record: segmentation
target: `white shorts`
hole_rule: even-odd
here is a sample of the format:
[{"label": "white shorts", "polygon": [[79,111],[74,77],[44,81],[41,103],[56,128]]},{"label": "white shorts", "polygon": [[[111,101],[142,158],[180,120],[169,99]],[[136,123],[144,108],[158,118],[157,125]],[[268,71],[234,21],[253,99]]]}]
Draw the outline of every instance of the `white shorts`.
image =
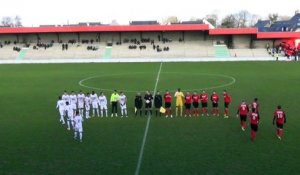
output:
[{"label": "white shorts", "polygon": [[92,105],[93,109],[99,108],[98,107],[98,103],[97,102],[93,102]]},{"label": "white shorts", "polygon": [[90,109],[90,105],[85,105],[85,108],[88,112]]},{"label": "white shorts", "polygon": [[83,128],[81,127],[75,127],[74,131],[75,129],[75,132],[83,132]]},{"label": "white shorts", "polygon": [[120,104],[121,111],[122,110],[127,109],[127,108],[126,104],[122,104],[124,105]]},{"label": "white shorts", "polygon": [[77,108],[76,104],[71,104],[71,105],[73,109],[74,110],[78,109]]},{"label": "white shorts", "polygon": [[59,109],[59,112],[61,116],[64,116],[65,114],[65,110],[63,109]]},{"label": "white shorts", "polygon": [[83,109],[84,107],[84,103],[78,103],[78,107],[79,109]]},{"label": "white shorts", "polygon": [[104,110],[103,109],[107,110],[107,105],[101,105],[100,103],[100,110]]},{"label": "white shorts", "polygon": [[68,116],[67,120],[73,121],[74,119],[74,117],[72,116]]}]

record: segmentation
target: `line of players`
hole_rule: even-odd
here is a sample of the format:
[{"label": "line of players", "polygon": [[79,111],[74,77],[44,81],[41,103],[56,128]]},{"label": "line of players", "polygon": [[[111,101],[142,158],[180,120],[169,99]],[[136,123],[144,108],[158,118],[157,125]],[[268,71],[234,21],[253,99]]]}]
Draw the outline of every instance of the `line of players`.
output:
[{"label": "line of players", "polygon": [[[103,92],[98,96],[93,90],[91,94],[87,93],[86,95],[81,91],[77,95],[72,91],[70,95],[65,91],[63,95],[59,97],[59,101],[57,103],[57,108],[59,108],[60,114],[60,120],[64,125],[64,116],[67,116],[67,120],[68,130],[70,130],[70,126],[74,126],[73,118],[78,106],[78,112],[80,116],[84,116],[83,113],[85,107],[85,115],[86,119],[90,118],[90,108],[92,107],[93,116],[97,115],[100,118],[99,110],[100,108],[101,117],[108,116],[107,99]],[[209,116],[208,105],[209,95],[204,91],[199,95],[196,91],[191,95],[189,91],[184,95],[180,88],[173,94],[176,99],[176,117],[180,113],[181,117],[183,113],[183,103],[185,107],[185,117],[204,115]],[[246,121],[248,114],[250,119],[251,133],[251,140],[255,140],[259,121],[259,105],[256,97],[250,106],[251,110],[250,115],[249,112],[249,108],[245,101],[242,101],[238,108],[237,117],[240,116],[242,130],[244,131],[246,127]],[[154,97],[149,91],[146,91],[144,98],[145,106],[145,116],[152,115],[152,104],[154,104],[156,116],[161,116],[162,100],[162,96],[158,90]],[[127,118],[127,96],[121,91],[119,96],[116,90],[112,93],[110,101],[112,106],[111,118],[112,116],[118,117],[117,104],[120,103],[121,113],[121,117],[126,116]],[[280,105],[279,104],[274,114],[273,125],[275,120],[277,125],[277,135],[280,140],[282,137],[283,125],[286,121],[286,116]],[[172,94],[167,90],[164,95],[165,109],[165,117],[172,117]],[[219,96],[214,90],[210,98],[212,105],[212,116],[219,116],[219,110],[218,106],[219,102]],[[140,93],[137,93],[134,101],[135,107],[135,117],[138,113],[142,116],[143,99]],[[228,118],[229,114],[229,106],[231,102],[231,97],[226,90],[223,91],[224,103],[224,118]],[[202,107],[200,111],[199,105],[200,101]],[[191,109],[192,105],[194,109]]]}]

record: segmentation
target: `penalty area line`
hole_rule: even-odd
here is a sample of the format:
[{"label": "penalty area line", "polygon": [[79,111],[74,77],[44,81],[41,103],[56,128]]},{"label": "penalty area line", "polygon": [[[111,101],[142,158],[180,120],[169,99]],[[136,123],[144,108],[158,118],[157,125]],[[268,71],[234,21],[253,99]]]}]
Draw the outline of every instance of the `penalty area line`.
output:
[{"label": "penalty area line", "polygon": [[[146,125],[144,134],[141,147],[140,150],[140,151],[137,164],[135,172],[135,175],[139,175],[140,171],[140,169],[143,157],[144,151],[144,149],[148,133],[151,117],[152,116],[148,116]],[[157,88],[157,87],[159,80],[160,76],[163,63],[161,61],[160,65],[159,70],[157,74],[156,81],[154,89],[153,94],[156,94]]]}]

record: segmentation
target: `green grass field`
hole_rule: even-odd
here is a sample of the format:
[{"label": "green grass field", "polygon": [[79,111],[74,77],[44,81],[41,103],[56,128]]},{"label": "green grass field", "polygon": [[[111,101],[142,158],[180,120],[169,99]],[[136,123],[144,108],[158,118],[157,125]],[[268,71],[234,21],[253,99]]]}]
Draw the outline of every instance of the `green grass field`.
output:
[{"label": "green grass field", "polygon": [[[122,63],[114,64],[106,63],[104,64],[55,64],[33,65],[0,65],[0,96],[0,174],[92,174],[115,175],[135,174],[143,138],[147,121],[147,117],[133,117],[133,99],[136,91],[154,90],[160,63]],[[210,94],[215,89],[220,96],[224,88],[231,94],[233,101],[230,107],[231,116],[228,120],[222,117],[176,118],[151,117],[139,174],[144,175],[156,175],[179,174],[195,175],[200,174],[208,175],[273,174],[299,174],[300,154],[299,124],[300,74],[300,64],[289,62],[213,62],[209,63],[163,63],[157,86],[158,90],[164,91],[167,89],[173,92],[180,86],[184,91],[195,89],[199,91],[205,87]],[[93,90],[78,84],[82,79],[84,86],[93,87],[98,94],[103,89],[109,99],[111,90],[115,89],[125,91],[128,101],[129,118],[94,118],[84,121],[84,142],[80,143],[73,140],[73,133],[66,130],[66,126],[60,125],[58,111],[55,109],[57,98],[65,89],[77,91],[81,89],[85,92]],[[235,116],[237,106],[243,98],[250,102],[258,96],[261,107],[261,119],[257,139],[254,143],[250,141],[250,127],[244,133],[239,126],[239,121]],[[283,140],[277,140],[275,126],[272,125],[272,114],[278,104],[282,105],[287,114],[287,123],[284,128]],[[223,112],[223,100],[221,95],[220,110]]]}]

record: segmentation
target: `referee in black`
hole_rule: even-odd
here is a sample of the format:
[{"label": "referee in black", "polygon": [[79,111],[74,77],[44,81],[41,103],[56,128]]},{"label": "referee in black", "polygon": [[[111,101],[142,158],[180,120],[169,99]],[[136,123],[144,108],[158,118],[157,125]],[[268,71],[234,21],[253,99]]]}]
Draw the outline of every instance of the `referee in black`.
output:
[{"label": "referee in black", "polygon": [[146,91],[146,93],[144,97],[145,103],[145,116],[149,115],[148,114],[149,111],[150,115],[152,115],[152,104],[153,98],[152,94],[148,91]]},{"label": "referee in black", "polygon": [[154,99],[154,103],[156,115],[157,117],[158,113],[159,111],[159,116],[161,116],[160,108],[162,107],[162,96],[160,95],[160,91],[156,91],[158,92],[156,93]]}]

